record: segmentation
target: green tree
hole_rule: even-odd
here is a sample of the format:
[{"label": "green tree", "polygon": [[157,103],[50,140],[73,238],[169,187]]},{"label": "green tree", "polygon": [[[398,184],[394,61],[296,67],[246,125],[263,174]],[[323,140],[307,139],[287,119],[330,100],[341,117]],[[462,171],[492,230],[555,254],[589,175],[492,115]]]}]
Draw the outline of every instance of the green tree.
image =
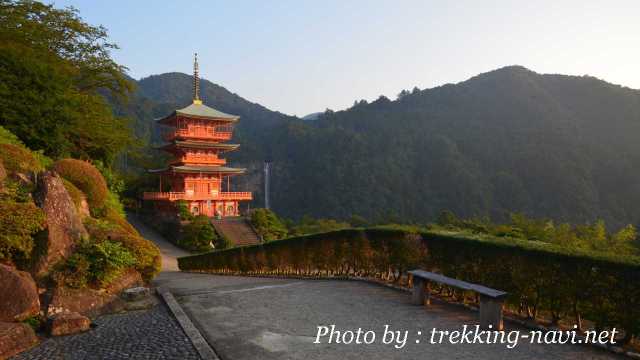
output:
[{"label": "green tree", "polygon": [[116,47],[106,41],[107,36],[105,28],[92,26],[82,21],[75,9],[60,9],[34,1],[12,1],[0,0],[0,124],[15,134],[32,150],[42,150],[48,155],[55,157],[69,156],[87,159],[99,159],[110,165],[119,152],[133,143],[127,119],[115,117],[99,90],[105,89],[116,97],[125,98],[132,89],[124,74],[125,68],[115,63],[110,56],[110,51]]},{"label": "green tree", "polygon": [[459,226],[461,221],[457,217],[454,213],[449,210],[444,210],[439,213],[439,214],[436,220],[436,223],[441,226],[446,227],[457,227]]},{"label": "green tree", "polygon": [[291,235],[297,236],[316,233],[321,233],[348,228],[352,226],[348,223],[339,221],[332,219],[315,219],[307,215],[305,215],[298,224],[294,225],[291,229]]},{"label": "green tree", "polygon": [[621,254],[637,254],[638,252],[637,244],[636,242],[638,234],[636,228],[630,224],[613,234],[609,238],[609,242],[608,247],[610,251]]},{"label": "green tree", "polygon": [[252,225],[258,234],[264,241],[268,241],[285,238],[288,232],[284,224],[274,212],[268,209],[260,208],[252,211],[250,219]]},{"label": "green tree", "polygon": [[356,214],[353,214],[349,219],[348,221],[351,226],[356,227],[365,227],[369,225],[369,223],[366,218]]},{"label": "green tree", "polygon": [[211,244],[215,244],[218,240],[218,237],[208,217],[204,215],[200,215],[195,217],[194,217],[192,221],[184,227],[184,236],[179,240],[178,245],[186,249],[194,251],[206,251],[212,249]]}]

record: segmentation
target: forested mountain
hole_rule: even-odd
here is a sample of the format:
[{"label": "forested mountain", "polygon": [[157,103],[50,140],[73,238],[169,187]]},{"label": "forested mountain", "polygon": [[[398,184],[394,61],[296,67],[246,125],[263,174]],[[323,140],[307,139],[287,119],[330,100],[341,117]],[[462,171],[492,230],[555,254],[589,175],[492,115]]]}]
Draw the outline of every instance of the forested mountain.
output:
[{"label": "forested mountain", "polygon": [[[528,215],[578,223],[601,218],[613,226],[640,221],[640,91],[613,85],[589,76],[541,75],[521,67],[512,66],[485,73],[463,82],[424,90],[403,91],[395,101],[382,97],[371,103],[359,102],[345,111],[323,113],[316,121],[305,121],[268,110],[207,81],[202,81],[202,98],[207,105],[241,116],[234,141],[242,143],[240,150],[229,155],[233,164],[248,167],[251,171],[246,179],[238,179],[237,188],[256,191],[256,205],[261,205],[261,167],[265,158],[273,161],[271,198],[274,209],[285,216],[297,218],[303,216],[346,218],[356,214],[374,221],[424,221],[432,219],[445,208],[461,216],[489,216],[500,219],[510,212],[522,212]],[[149,119],[188,104],[191,99],[192,77],[183,74],[169,73],[142,79],[127,113],[136,115],[138,134],[148,134]]]}]

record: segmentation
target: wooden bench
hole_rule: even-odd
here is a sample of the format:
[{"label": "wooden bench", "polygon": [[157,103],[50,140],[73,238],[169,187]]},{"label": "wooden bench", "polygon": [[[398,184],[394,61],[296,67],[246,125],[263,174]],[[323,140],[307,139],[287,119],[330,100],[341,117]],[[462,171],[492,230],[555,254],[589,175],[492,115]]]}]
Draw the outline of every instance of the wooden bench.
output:
[{"label": "wooden bench", "polygon": [[502,313],[504,301],[508,293],[490,288],[480,285],[466,282],[439,274],[421,270],[414,270],[409,272],[413,279],[412,302],[417,305],[430,305],[430,284],[433,282],[464,290],[473,291],[480,295],[480,301],[479,322],[481,327],[485,329],[499,330],[503,330],[503,315]]}]

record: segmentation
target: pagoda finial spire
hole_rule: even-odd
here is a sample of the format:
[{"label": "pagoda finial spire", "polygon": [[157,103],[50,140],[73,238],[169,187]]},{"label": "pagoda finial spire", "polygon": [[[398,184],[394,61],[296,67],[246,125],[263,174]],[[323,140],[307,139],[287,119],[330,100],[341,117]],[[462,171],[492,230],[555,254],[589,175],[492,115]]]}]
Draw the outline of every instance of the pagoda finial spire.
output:
[{"label": "pagoda finial spire", "polygon": [[197,53],[195,53],[194,58],[194,65],[193,76],[194,80],[193,93],[194,91],[193,98],[193,103],[196,104],[202,104],[202,102],[199,96],[199,68],[198,64]]}]

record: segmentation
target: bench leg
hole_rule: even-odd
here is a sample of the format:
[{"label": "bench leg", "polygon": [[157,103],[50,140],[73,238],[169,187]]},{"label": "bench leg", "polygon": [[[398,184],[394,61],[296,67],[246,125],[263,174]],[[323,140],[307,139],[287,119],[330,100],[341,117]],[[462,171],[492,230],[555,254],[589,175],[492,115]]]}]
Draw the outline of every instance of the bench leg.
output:
[{"label": "bench leg", "polygon": [[425,283],[423,279],[415,277],[413,277],[412,299],[412,303],[416,305],[423,305],[425,300]]},{"label": "bench leg", "polygon": [[489,325],[491,325],[491,330],[495,330],[499,331],[503,330],[503,311],[504,299],[496,299],[481,295],[480,298],[480,311],[479,315],[480,319],[480,324],[481,328],[485,329],[489,329]]},{"label": "bench leg", "polygon": [[428,306],[431,305],[431,282],[426,280],[424,305]]}]

